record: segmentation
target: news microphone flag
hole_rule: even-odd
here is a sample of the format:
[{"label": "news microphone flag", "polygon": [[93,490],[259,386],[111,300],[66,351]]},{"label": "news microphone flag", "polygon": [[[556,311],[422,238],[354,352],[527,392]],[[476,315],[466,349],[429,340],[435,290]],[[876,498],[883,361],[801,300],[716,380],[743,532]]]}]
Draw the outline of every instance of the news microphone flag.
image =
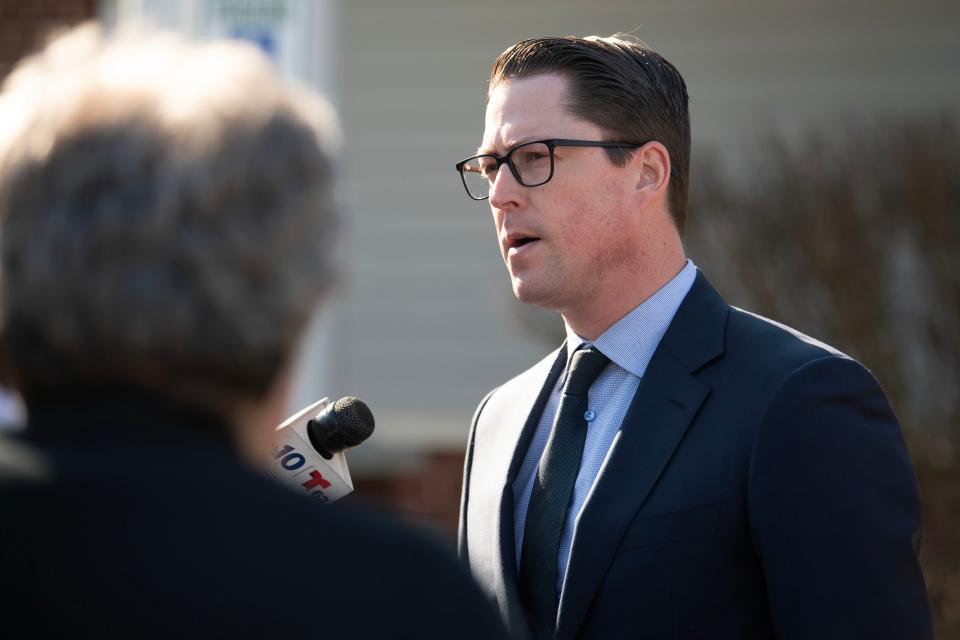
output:
[{"label": "news microphone flag", "polygon": [[270,461],[269,473],[273,478],[322,503],[333,502],[353,492],[353,485],[344,454],[340,451],[327,460],[316,451],[310,443],[307,427],[308,422],[331,403],[328,398],[324,398],[293,415],[277,427],[274,440],[275,444]]}]

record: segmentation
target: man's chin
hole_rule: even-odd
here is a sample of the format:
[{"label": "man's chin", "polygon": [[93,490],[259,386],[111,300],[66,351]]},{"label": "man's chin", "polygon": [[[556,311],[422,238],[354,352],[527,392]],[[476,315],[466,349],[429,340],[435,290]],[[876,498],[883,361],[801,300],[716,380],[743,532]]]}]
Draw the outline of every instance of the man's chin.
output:
[{"label": "man's chin", "polygon": [[515,297],[522,302],[551,310],[556,306],[551,302],[555,296],[550,288],[527,277],[511,276],[512,287]]}]

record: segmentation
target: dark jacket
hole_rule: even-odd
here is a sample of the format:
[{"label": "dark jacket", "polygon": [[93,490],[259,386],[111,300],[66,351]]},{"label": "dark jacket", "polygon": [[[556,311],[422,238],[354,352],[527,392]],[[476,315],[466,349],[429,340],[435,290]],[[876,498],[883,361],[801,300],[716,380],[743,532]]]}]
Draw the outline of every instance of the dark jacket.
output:
[{"label": "dark jacket", "polygon": [[[557,639],[709,639],[713,640],[861,638],[903,640],[930,638],[930,612],[918,559],[920,516],[915,476],[895,417],[876,379],[855,360],[783,326],[727,305],[700,273],[649,364],[577,524],[559,611]],[[498,602],[503,616],[514,629],[525,625],[517,593],[512,486],[548,395],[565,365],[561,351],[492,392],[477,411],[470,437],[461,515],[460,551],[479,581]]]},{"label": "dark jacket", "polygon": [[478,638],[499,638],[504,633],[495,613],[454,556],[417,532],[347,505],[320,506],[244,466],[231,445],[223,425],[140,394],[124,393],[44,403],[28,407],[29,426],[21,437],[0,440],[0,602],[3,638]]}]

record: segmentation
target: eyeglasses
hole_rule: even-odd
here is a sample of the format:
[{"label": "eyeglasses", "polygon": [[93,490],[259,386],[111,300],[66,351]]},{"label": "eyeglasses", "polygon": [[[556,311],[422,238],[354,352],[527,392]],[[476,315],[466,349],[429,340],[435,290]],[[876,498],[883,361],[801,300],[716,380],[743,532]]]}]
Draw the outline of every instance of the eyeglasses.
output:
[{"label": "eyeglasses", "polygon": [[490,188],[495,179],[502,164],[506,163],[517,182],[526,187],[534,187],[542,185],[550,181],[554,172],[554,149],[560,146],[595,147],[623,149],[636,148],[646,143],[637,144],[620,142],[561,139],[546,139],[519,144],[509,149],[505,155],[485,154],[470,157],[455,165],[462,178],[463,184],[469,196],[475,200],[484,200],[489,198]]}]

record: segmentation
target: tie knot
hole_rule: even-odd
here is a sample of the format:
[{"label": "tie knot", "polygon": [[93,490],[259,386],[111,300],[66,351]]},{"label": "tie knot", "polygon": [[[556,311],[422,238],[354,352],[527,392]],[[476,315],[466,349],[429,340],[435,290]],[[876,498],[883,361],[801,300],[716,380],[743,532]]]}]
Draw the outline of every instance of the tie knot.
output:
[{"label": "tie knot", "polygon": [[610,360],[606,356],[594,347],[579,349],[573,353],[567,378],[563,391],[563,395],[586,395],[593,382]]}]

